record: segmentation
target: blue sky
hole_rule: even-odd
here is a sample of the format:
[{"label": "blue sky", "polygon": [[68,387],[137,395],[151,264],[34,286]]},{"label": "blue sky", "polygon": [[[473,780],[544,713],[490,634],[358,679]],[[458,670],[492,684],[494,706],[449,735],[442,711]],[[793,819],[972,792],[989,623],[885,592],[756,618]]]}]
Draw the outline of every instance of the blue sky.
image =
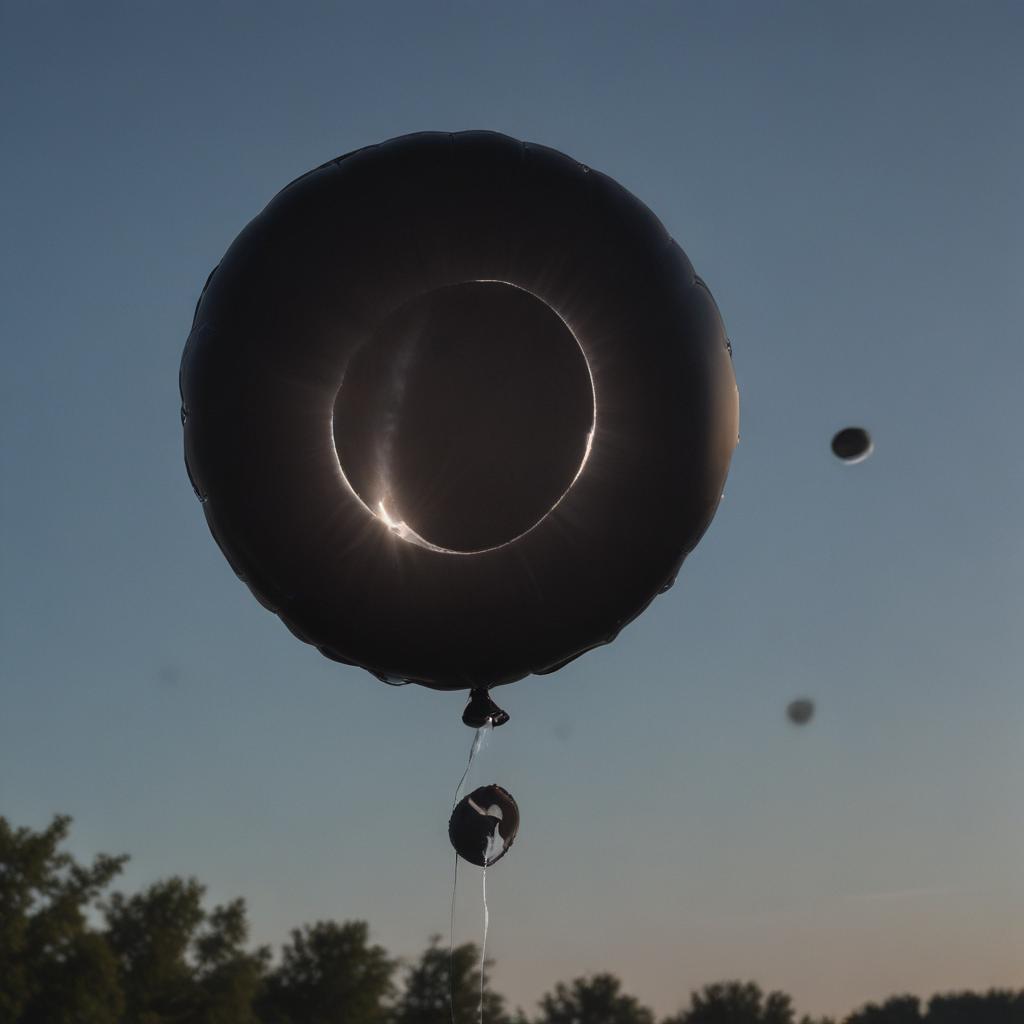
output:
[{"label": "blue sky", "polygon": [[[182,467],[176,371],[199,289],[228,244],[283,183],[334,155],[413,130],[489,128],[560,149],[616,178],[657,212],[714,291],[730,331],[741,395],[741,438],[719,516],[675,585],[615,641],[553,676],[525,680],[499,693],[512,718],[484,753],[477,778],[509,787],[524,817],[516,850],[488,875],[496,985],[525,1008],[557,980],[608,968],[660,1012],[676,1009],[694,985],[729,976],[788,989],[804,1011],[837,1012],[888,993],[1023,983],[1024,486],[1018,440],[1024,364],[1024,133],[1018,111],[1024,90],[1024,10],[1016,3],[454,4],[0,4],[1,456],[0,814],[37,827],[58,811],[75,815],[75,852],[130,851],[127,888],[173,873],[199,875],[215,900],[246,896],[257,941],[279,943],[292,926],[321,917],[366,917],[380,942],[411,957],[447,925],[451,865],[444,824],[472,735],[460,724],[461,695],[388,688],[301,645],[237,581],[212,542]],[[859,467],[841,467],[827,452],[831,432],[853,421],[873,430],[877,452]],[[476,882],[460,892],[459,939],[480,938]],[[785,702],[806,693],[819,704],[814,723],[797,731],[784,720]]]}]

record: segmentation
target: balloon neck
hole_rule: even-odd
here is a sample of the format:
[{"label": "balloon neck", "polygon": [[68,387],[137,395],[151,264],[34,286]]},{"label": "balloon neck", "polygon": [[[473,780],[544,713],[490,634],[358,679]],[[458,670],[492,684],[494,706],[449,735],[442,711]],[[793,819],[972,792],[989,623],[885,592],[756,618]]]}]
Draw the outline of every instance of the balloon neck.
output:
[{"label": "balloon neck", "polygon": [[500,726],[509,721],[509,714],[497,706],[491,698],[487,688],[471,689],[470,697],[462,716],[463,723],[469,727],[477,729],[481,728],[489,722],[493,728]]}]

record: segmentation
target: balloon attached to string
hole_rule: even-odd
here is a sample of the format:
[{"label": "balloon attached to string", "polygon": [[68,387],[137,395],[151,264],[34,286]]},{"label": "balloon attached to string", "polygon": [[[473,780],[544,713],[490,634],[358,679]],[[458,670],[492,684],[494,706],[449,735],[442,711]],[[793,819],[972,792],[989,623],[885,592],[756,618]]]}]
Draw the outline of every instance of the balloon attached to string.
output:
[{"label": "balloon attached to string", "polygon": [[[557,151],[492,132],[417,133],[347,153],[293,180],[243,229],[209,276],[198,301],[179,372],[186,469],[212,535],[234,572],[295,636],[337,663],[363,668],[388,684],[471,691],[462,719],[481,736],[509,719],[488,692],[532,673],[551,673],[615,636],[671,584],[715,516],[738,435],[738,398],[729,340],[712,292],[651,210],[611,178]],[[486,947],[486,868],[506,855],[518,832],[519,808],[505,789],[494,784],[476,789],[453,807],[448,834],[460,857],[483,868]]]},{"label": "balloon attached to string", "polygon": [[480,867],[489,867],[502,858],[512,846],[519,829],[519,811],[515,800],[508,791],[495,784],[476,788],[456,804],[449,821],[448,830],[451,843],[458,855],[468,862]]},{"label": "balloon attached to string", "polygon": [[[652,211],[614,180],[559,152],[490,132],[424,132],[357,150],[317,167],[289,184],[246,226],[206,281],[183,354],[180,375],[186,469],[223,556],[261,604],[276,613],[293,634],[336,662],[361,667],[386,682],[486,694],[489,688],[558,668],[614,637],[671,583],[715,515],[738,434],[738,399],[729,342],[713,295]],[[476,696],[466,712],[470,726],[482,719]],[[508,718],[496,706],[488,716],[495,726]]]},{"label": "balloon attached to string", "polygon": [[[507,790],[495,784],[478,787],[460,800],[459,796],[468,775],[492,728],[492,721],[488,717],[476,731],[467,765],[456,789],[455,800],[448,826],[449,838],[456,853],[452,889],[451,910],[450,957],[454,957],[456,899],[460,859],[481,868],[481,889],[483,916],[483,929],[480,947],[480,997],[478,1011],[479,1024],[484,1024],[484,1004],[487,943],[490,917],[487,898],[487,870],[509,851],[518,833],[519,811],[515,800]],[[452,1012],[454,1017],[454,990],[450,994]]]}]

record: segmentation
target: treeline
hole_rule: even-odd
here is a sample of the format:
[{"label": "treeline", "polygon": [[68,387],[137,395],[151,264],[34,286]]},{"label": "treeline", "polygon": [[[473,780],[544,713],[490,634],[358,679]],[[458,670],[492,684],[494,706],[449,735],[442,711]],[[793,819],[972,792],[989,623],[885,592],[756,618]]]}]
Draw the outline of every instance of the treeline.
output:
[{"label": "treeline", "polygon": [[[244,900],[206,908],[203,887],[195,879],[167,878],[132,896],[108,891],[127,858],[102,855],[84,866],[62,849],[71,821],[60,816],[42,831],[12,827],[0,816],[0,1024],[453,1024],[470,1024],[479,1019],[479,949],[470,943],[458,946],[453,953],[436,938],[413,963],[402,962],[371,941],[366,923],[321,921],[295,929],[275,959],[268,947],[250,948]],[[483,997],[486,1024],[840,1024],[823,1019],[798,1018],[789,996],[780,992],[763,993],[754,983],[728,982],[705,986],[675,1015],[658,1023],[653,1012],[625,992],[615,975],[603,973],[560,984],[542,998],[534,1016],[510,1011],[503,996],[488,987]],[[847,1024],[1024,1024],[1024,991],[935,996],[924,1006],[913,996],[866,1006],[844,1019]]]}]

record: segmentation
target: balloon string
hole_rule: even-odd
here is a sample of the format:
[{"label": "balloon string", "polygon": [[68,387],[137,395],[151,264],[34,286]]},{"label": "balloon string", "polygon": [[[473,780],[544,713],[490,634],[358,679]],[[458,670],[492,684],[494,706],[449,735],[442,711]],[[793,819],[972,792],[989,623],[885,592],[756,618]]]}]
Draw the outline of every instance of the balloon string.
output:
[{"label": "balloon string", "polygon": [[455,988],[454,975],[454,937],[455,915],[459,854],[455,853],[455,858],[452,891],[450,927],[449,983],[449,993],[451,1024],[455,1024],[455,1003],[454,992]]},{"label": "balloon string", "polygon": [[482,874],[482,890],[484,917],[483,937],[481,946],[480,975],[479,1024],[483,1024],[484,1016],[485,970],[486,949],[489,923],[489,914],[487,902],[486,874],[487,870],[486,859],[490,852],[490,843],[489,841]]},{"label": "balloon string", "polygon": [[[449,977],[449,992],[451,1024],[456,1024],[455,1013],[454,945],[455,915],[459,856],[456,852],[452,889],[450,924]],[[489,719],[484,725],[476,730],[466,767],[458,783],[453,800],[453,810],[458,804],[463,786],[468,776],[475,757],[483,747],[487,736],[491,730],[492,724]],[[482,994],[481,996],[481,1024],[482,1024]],[[481,977],[481,993],[484,979]],[[485,893],[485,913],[486,911],[486,891]],[[486,924],[485,926],[485,942],[486,940]]]},{"label": "balloon string", "polygon": [[484,725],[477,729],[475,733],[466,767],[456,789],[453,804],[453,810],[458,803],[462,789],[474,760],[475,756],[480,752],[492,727],[489,719]]},{"label": "balloon string", "polygon": [[499,826],[496,822],[493,832],[488,838],[484,855],[484,864],[482,872],[482,889],[484,921],[480,963],[480,983],[479,1024],[483,1024],[484,1014],[486,951],[489,927],[489,910],[487,900],[486,876],[488,864],[504,849],[504,842],[500,835]]}]

